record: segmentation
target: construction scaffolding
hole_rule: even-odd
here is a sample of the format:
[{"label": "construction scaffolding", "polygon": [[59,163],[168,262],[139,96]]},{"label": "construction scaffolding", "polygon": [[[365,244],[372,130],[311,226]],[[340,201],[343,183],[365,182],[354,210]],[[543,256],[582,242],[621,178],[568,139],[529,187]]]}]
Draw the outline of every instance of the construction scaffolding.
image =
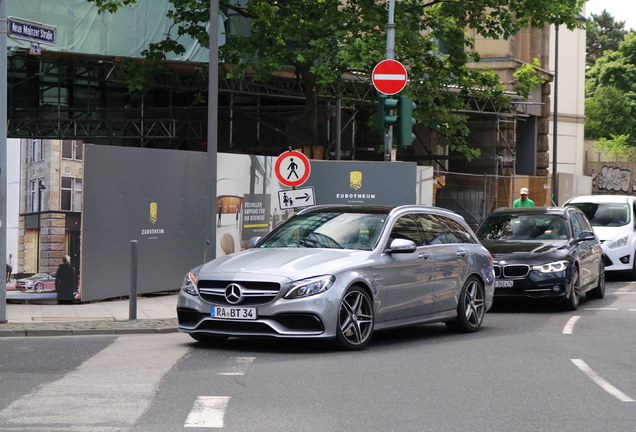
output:
[{"label": "construction scaffolding", "polygon": [[[8,60],[8,136],[14,138],[51,139],[73,139],[96,144],[204,151],[207,140],[207,107],[203,102],[207,96],[207,65],[189,62],[165,62],[163,69],[153,76],[151,86],[136,97],[130,91],[130,78],[126,76],[125,61],[108,57],[50,53],[39,56],[31,56],[22,51],[14,50]],[[303,148],[306,134],[302,133],[305,99],[302,83],[292,73],[283,71],[265,84],[243,80],[220,80],[219,85],[219,151],[247,153],[278,154],[289,147]],[[319,100],[321,142],[324,147],[334,146],[336,133],[332,119],[333,100],[325,97]],[[350,149],[347,154],[352,155],[355,108],[341,108],[343,118],[344,144]],[[342,101],[368,97],[371,101],[373,95],[361,85],[359,91],[341,96]]]}]

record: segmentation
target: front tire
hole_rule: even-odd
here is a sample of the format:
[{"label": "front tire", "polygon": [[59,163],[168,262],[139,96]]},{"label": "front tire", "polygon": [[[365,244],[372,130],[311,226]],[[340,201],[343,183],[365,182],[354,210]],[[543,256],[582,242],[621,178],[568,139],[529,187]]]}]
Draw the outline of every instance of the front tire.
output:
[{"label": "front tire", "polygon": [[574,266],[570,284],[570,288],[567,294],[566,298],[563,302],[563,306],[566,311],[573,311],[577,310],[579,305],[580,299],[580,284],[578,267]]},{"label": "front tire", "polygon": [[628,271],[627,272],[627,276],[632,280],[636,280],[636,252],[634,252],[634,255],[632,259],[633,263],[632,269]]},{"label": "front tire", "polygon": [[472,276],[466,280],[460,295],[457,308],[457,316],[455,320],[446,322],[447,328],[454,332],[465,333],[470,333],[478,331],[482,324],[486,309],[485,302],[485,291],[483,283],[476,276]]},{"label": "front tire", "polygon": [[605,276],[605,267],[602,261],[599,272],[599,279],[598,284],[595,288],[591,290],[586,293],[586,297],[589,299],[600,299],[604,298],[605,292],[606,277]]},{"label": "front tire", "polygon": [[364,348],[369,341],[373,330],[374,322],[374,318],[373,303],[369,294],[363,289],[356,286],[352,286],[346,291],[339,308],[336,341],[339,347],[346,350],[358,350]]},{"label": "front tire", "polygon": [[44,291],[44,285],[41,283],[39,282],[35,284],[35,291],[38,293],[40,293]]}]

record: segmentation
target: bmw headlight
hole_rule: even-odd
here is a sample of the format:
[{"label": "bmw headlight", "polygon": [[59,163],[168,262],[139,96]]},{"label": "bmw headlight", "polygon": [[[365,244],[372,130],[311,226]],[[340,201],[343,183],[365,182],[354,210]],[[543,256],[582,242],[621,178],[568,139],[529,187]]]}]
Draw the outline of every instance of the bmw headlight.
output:
[{"label": "bmw headlight", "polygon": [[532,269],[539,271],[543,273],[551,273],[563,271],[567,269],[568,265],[568,261],[555,261],[557,262],[548,263],[541,265],[537,266],[533,266]]},{"label": "bmw headlight", "polygon": [[329,275],[323,275],[297,281],[293,282],[289,290],[284,297],[286,299],[293,299],[306,297],[322,293],[329,289],[333,284],[335,280],[335,276]]},{"label": "bmw headlight", "polygon": [[609,249],[613,249],[621,247],[627,245],[629,241],[629,234],[625,234],[625,235],[619,237],[615,239],[608,243],[608,247]]},{"label": "bmw headlight", "polygon": [[185,277],[183,282],[182,289],[184,291],[189,294],[194,296],[198,295],[197,282],[198,278],[197,277],[194,273],[190,272],[188,272]]}]

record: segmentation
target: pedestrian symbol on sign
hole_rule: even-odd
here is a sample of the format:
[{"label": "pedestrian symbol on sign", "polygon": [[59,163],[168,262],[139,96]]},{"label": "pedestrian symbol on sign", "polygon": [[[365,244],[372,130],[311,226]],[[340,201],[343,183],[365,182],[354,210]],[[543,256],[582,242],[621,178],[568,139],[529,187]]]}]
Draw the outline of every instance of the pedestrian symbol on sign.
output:
[{"label": "pedestrian symbol on sign", "polygon": [[293,201],[289,196],[288,198],[287,193],[283,193],[283,207],[288,208],[286,207],[293,208]]},{"label": "pedestrian symbol on sign", "polygon": [[296,171],[296,170],[298,167],[299,166],[295,163],[293,158],[290,158],[290,163],[288,167],[288,169],[290,172],[287,178],[289,180],[292,174],[295,175],[296,179],[299,179],[299,177]]}]

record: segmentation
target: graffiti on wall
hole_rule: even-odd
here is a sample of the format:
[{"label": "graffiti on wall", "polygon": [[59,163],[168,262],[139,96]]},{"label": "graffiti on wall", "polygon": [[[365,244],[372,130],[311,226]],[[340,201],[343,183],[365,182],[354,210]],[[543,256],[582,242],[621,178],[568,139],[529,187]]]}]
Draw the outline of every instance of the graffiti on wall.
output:
[{"label": "graffiti on wall", "polygon": [[631,170],[613,166],[604,165],[599,172],[593,172],[591,173],[593,187],[598,189],[599,191],[618,192],[629,193],[630,191],[636,191],[636,182],[632,180],[632,174]]}]

